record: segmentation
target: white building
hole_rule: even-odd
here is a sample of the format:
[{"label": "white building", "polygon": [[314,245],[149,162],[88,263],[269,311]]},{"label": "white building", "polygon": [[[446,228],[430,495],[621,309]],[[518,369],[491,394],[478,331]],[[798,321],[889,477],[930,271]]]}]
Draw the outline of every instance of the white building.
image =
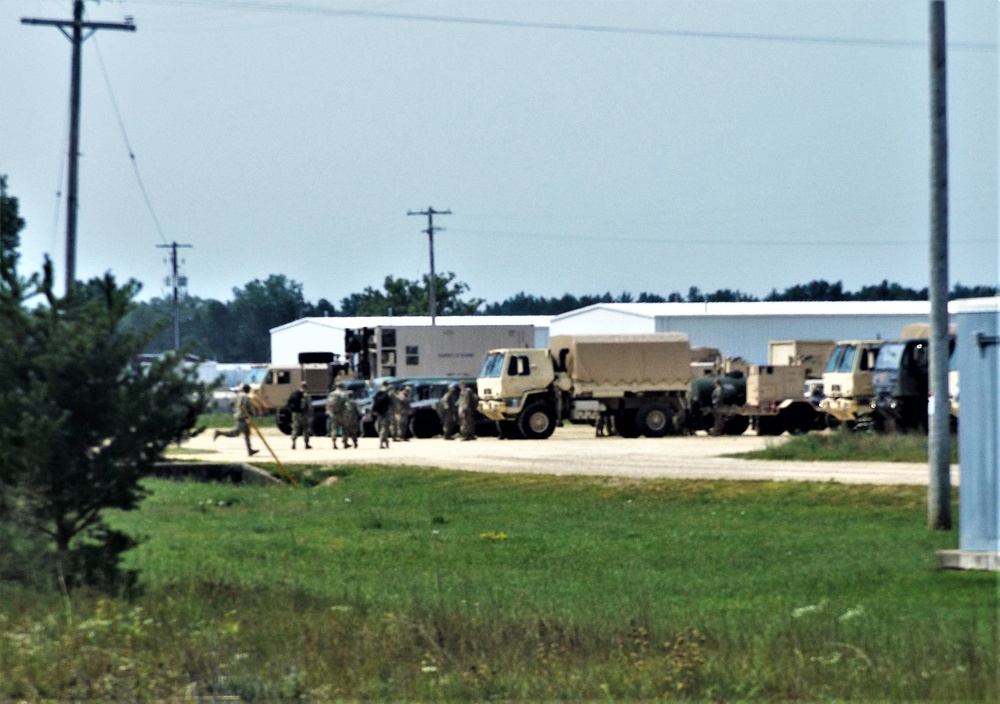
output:
[{"label": "white building", "polygon": [[[303,352],[331,352],[341,355],[345,353],[345,331],[349,329],[370,328],[385,326],[405,327],[410,326],[431,326],[430,316],[366,316],[362,317],[310,317],[297,320],[270,330],[271,344],[271,364],[298,365],[298,353]],[[548,347],[550,316],[529,316],[436,316],[435,321],[438,326],[466,326],[479,325],[513,326],[534,325],[534,347]]]},{"label": "white building", "polygon": [[775,340],[814,340],[893,339],[899,337],[905,324],[928,322],[929,301],[851,301],[847,302],[740,302],[698,303],[600,303],[552,317],[550,335],[575,334],[636,334],[660,332],[685,332],[690,337],[691,345],[717,348],[726,356],[741,357],[751,363],[767,364],[768,342]]}]

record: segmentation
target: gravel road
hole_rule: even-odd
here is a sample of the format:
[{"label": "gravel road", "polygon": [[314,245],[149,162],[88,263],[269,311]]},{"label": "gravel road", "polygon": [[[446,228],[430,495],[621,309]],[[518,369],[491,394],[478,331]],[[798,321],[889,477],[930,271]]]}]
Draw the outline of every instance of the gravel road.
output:
[{"label": "gravel road", "polygon": [[[657,478],[661,477],[752,480],[799,480],[878,484],[928,484],[928,465],[906,463],[753,461],[721,456],[763,448],[769,443],[784,442],[782,438],[760,438],[751,434],[735,437],[711,437],[703,435],[655,439],[595,438],[590,426],[566,426],[546,440],[535,441],[482,438],[472,442],[446,441],[440,438],[394,442],[388,450],[378,450],[378,438],[361,438],[357,450],[332,449],[330,438],[312,438],[312,449],[305,450],[300,438],[297,451],[291,449],[290,438],[273,429],[264,429],[264,437],[281,462],[380,464],[435,467],[484,472],[529,473],[564,475],[618,476],[634,478]],[[273,457],[256,436],[252,442],[262,452],[248,459],[242,439],[221,437],[213,443],[211,430],[187,442],[177,459],[196,459],[211,462],[274,462]],[[958,485],[958,466],[952,466],[952,483]]]}]

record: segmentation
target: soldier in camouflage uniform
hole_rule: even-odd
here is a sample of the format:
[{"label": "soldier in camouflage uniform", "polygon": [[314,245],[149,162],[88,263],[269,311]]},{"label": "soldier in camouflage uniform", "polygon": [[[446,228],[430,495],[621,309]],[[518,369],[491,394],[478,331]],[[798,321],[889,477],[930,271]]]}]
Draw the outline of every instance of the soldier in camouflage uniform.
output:
[{"label": "soldier in camouflage uniform", "polygon": [[478,408],[478,396],[474,388],[463,381],[460,384],[460,392],[458,402],[458,411],[460,423],[460,432],[463,441],[476,440],[475,422],[476,418],[475,415]]},{"label": "soldier in camouflage uniform", "polygon": [[[332,439],[333,449],[337,449],[337,438],[341,430],[344,426],[343,421],[344,413],[346,406],[346,400],[348,396],[342,384],[337,384],[333,391],[328,395],[326,403],[326,413],[328,417],[329,427],[329,434]],[[346,435],[345,435],[345,448],[347,444]]]},{"label": "soldier in camouflage uniform", "polygon": [[391,410],[392,401],[391,390],[387,382],[383,382],[381,388],[377,391],[373,397],[372,408],[372,413],[380,440],[379,449],[388,449],[392,423]]},{"label": "soldier in camouflage uniform", "polygon": [[244,437],[249,456],[255,455],[259,450],[252,448],[250,439],[249,416],[253,414],[251,402],[249,396],[250,388],[248,384],[244,384],[237,395],[233,405],[234,413],[234,427],[228,431],[214,430],[213,442],[220,436],[231,437],[236,437],[242,434]]},{"label": "soldier in camouflage uniform", "polygon": [[394,434],[393,441],[408,441],[409,411],[410,413],[410,387],[406,386],[392,394],[392,407]]},{"label": "soldier in camouflage uniform", "polygon": [[291,435],[292,449],[296,449],[296,439],[301,436],[304,438],[304,445],[306,449],[310,449],[309,441],[311,433],[312,410],[310,397],[306,392],[307,385],[305,381],[301,381],[300,388],[290,395],[287,405],[292,417],[292,431]]},{"label": "soldier in camouflage uniform", "polygon": [[358,439],[360,432],[360,415],[358,407],[353,397],[345,391],[344,409],[341,424],[345,449],[349,448],[348,439],[352,442],[355,449],[358,447]]},{"label": "soldier in camouflage uniform", "polygon": [[457,384],[451,384],[445,394],[443,394],[438,403],[438,412],[441,420],[443,436],[445,440],[453,440],[459,424],[458,409],[459,388]]}]

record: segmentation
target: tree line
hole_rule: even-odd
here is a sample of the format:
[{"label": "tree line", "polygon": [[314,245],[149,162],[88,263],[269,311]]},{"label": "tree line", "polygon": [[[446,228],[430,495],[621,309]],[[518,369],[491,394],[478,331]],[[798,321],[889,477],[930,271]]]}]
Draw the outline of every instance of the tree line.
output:
[{"label": "tree line", "polygon": [[[181,339],[184,349],[200,357],[225,362],[267,361],[270,355],[269,330],[305,317],[402,316],[427,315],[429,304],[428,275],[417,281],[387,276],[381,288],[370,287],[342,298],[337,306],[323,297],[314,303],[305,299],[302,284],[276,273],[263,280],[256,279],[233,290],[233,301],[226,302],[189,296],[182,298],[179,304]],[[762,299],[741,291],[726,288],[708,292],[691,286],[685,296],[676,291],[666,296],[645,292],[634,295],[628,292],[577,296],[568,293],[558,297],[546,297],[520,292],[500,302],[490,303],[468,296],[469,286],[457,280],[453,272],[437,275],[436,306],[438,315],[556,315],[598,303],[663,302],[832,301],[928,300],[928,289],[913,289],[887,280],[849,292],[840,281],[817,280],[780,290],[774,289]],[[161,330],[150,342],[148,352],[160,352],[173,348],[173,299],[155,298],[149,301],[137,303],[125,321],[127,327],[135,331],[155,328]],[[997,287],[956,285],[950,293],[952,299],[997,295]]]}]

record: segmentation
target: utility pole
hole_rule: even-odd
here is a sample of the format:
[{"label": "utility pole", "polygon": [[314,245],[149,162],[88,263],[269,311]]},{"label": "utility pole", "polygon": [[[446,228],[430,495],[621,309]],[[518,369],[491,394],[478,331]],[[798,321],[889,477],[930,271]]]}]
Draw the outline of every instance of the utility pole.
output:
[{"label": "utility pole", "polygon": [[948,313],[948,174],[946,72],[945,0],[931,0],[930,4],[931,150],[931,201],[929,249],[930,278],[929,283],[930,311],[930,355],[929,460],[928,527],[933,530],[948,530],[952,528],[951,505],[948,366],[949,354]]},{"label": "utility pole", "polygon": [[[112,29],[130,31],[137,29],[129,16],[124,23],[83,22],[84,0],[74,0],[73,20],[55,20],[31,18],[22,18],[22,24],[33,25],[55,26],[71,41],[72,45],[68,178],[68,190],[66,232],[66,259],[65,294],[70,295],[75,279],[77,214],[78,206],[78,169],[81,90],[81,44],[99,29]],[[84,29],[90,30],[84,35]]]},{"label": "utility pole", "polygon": [[433,239],[435,230],[442,230],[445,228],[435,228],[433,224],[433,217],[435,214],[442,215],[448,215],[452,214],[450,210],[438,211],[431,207],[424,211],[408,211],[407,216],[420,215],[428,217],[428,228],[422,231],[429,236],[430,261],[429,297],[431,324],[433,327],[436,323],[436,278],[434,260],[434,246]]},{"label": "utility pole", "polygon": [[180,345],[179,304],[179,290],[183,284],[186,284],[186,280],[182,282],[181,278],[178,273],[178,263],[177,248],[191,248],[193,245],[173,243],[169,244],[156,245],[157,248],[169,248],[173,251],[171,253],[172,275],[170,279],[173,293],[173,312],[174,334],[174,349],[179,351]]}]

